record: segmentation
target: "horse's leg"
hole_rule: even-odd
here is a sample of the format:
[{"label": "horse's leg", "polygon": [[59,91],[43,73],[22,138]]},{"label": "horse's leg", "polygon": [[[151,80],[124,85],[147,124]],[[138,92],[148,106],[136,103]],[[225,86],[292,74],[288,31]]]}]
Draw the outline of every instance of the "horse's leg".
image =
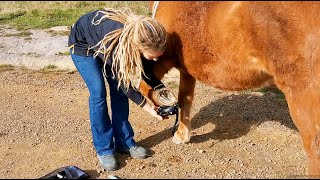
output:
[{"label": "horse's leg", "polygon": [[139,86],[138,88],[142,95],[146,97],[147,97],[148,102],[150,100],[154,105],[158,106],[158,105],[154,98],[153,99],[154,90],[143,80],[141,80],[140,84],[139,82]]},{"label": "horse's leg", "polygon": [[311,86],[298,91],[292,91],[284,92],[288,103],[290,113],[295,124],[299,130],[302,137],[304,147],[307,153],[309,161],[309,175],[320,175],[320,113],[319,109],[320,105],[320,84],[317,83],[316,85],[311,85]]},{"label": "horse's leg", "polygon": [[[175,67],[175,59],[169,58],[168,58],[165,57],[161,59],[161,61],[157,61],[156,64],[154,64],[144,67],[145,68],[149,68],[151,69],[150,75],[155,79],[161,80],[168,71],[174,67]],[[156,99],[155,97],[156,93],[153,89],[153,88],[148,85],[142,78],[141,80],[138,87],[138,88],[142,95],[144,95],[149,100],[156,106],[158,106],[160,105]]]},{"label": "horse's leg", "polygon": [[180,80],[179,89],[178,100],[181,112],[180,113],[181,117],[179,123],[179,125],[176,131],[172,140],[175,144],[187,143],[190,141],[191,135],[191,123],[190,116],[191,108],[194,96],[194,92],[196,80],[188,73],[181,70],[180,73]]}]

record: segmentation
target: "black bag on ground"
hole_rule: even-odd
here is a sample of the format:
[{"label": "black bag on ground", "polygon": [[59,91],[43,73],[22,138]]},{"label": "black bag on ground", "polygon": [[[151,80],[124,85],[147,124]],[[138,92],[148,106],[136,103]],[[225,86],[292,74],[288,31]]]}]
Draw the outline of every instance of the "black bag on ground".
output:
[{"label": "black bag on ground", "polygon": [[75,166],[65,166],[67,167],[62,167],[57,169],[46,175],[39,178],[40,179],[88,179],[90,178],[88,174],[82,170]]}]

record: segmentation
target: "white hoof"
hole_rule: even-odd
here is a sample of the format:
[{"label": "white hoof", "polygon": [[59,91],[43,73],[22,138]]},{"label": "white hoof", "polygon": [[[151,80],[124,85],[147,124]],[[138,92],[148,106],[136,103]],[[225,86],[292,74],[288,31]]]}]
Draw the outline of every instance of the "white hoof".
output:
[{"label": "white hoof", "polygon": [[176,135],[176,134],[175,132],[173,139],[172,137],[172,142],[176,144],[185,144],[189,142],[190,141],[190,137],[186,138],[186,140],[181,139],[180,137]]},{"label": "white hoof", "polygon": [[177,135],[174,135],[173,139],[172,137],[172,142],[175,144],[181,144],[184,142],[179,138],[175,136]]}]

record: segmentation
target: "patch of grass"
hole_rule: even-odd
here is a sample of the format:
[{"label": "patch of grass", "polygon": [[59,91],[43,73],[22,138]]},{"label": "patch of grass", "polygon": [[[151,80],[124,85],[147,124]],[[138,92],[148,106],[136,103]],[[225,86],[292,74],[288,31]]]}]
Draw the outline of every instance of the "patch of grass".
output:
[{"label": "patch of grass", "polygon": [[21,70],[28,70],[30,69],[23,65],[21,66],[17,66],[15,67]]},{"label": "patch of grass", "polygon": [[14,68],[14,66],[9,64],[0,64],[0,73],[11,70],[15,69]]},{"label": "patch of grass", "polygon": [[268,88],[264,88],[260,89],[254,91],[259,92],[266,94],[264,93],[266,93],[270,91]]},{"label": "patch of grass", "polygon": [[69,26],[78,18],[80,13],[83,13],[83,10],[77,9],[64,10],[56,9],[52,9],[54,10],[49,10],[45,11],[41,10],[32,10],[32,11],[21,16],[11,16],[11,18],[6,18],[2,21],[0,17],[0,22],[8,24],[15,27],[15,28],[19,30],[38,29],[44,29],[56,26]]},{"label": "patch of grass", "polygon": [[66,73],[69,74],[73,74],[79,71],[76,70],[66,70]]},{"label": "patch of grass", "polygon": [[10,34],[6,34],[2,36],[6,37],[30,37],[28,36],[32,35],[32,33],[28,31],[21,31],[21,32]]},{"label": "patch of grass", "polygon": [[237,92],[241,95],[244,95],[249,94],[253,91],[251,90],[244,90]]},{"label": "patch of grass", "polygon": [[57,54],[55,55],[62,56],[69,56],[70,54],[70,52],[62,52],[64,53],[60,52]]},{"label": "patch of grass", "polygon": [[71,70],[63,69],[58,69],[57,67],[52,69],[46,67],[44,68],[39,70],[39,72],[46,74],[60,74],[62,73],[71,74],[74,72],[69,71]]},{"label": "patch of grass", "polygon": [[[6,10],[0,13],[0,24],[8,24],[14,27],[19,30],[38,29],[43,29],[50,28],[56,26],[71,26],[79,17],[88,12],[95,10],[103,9],[105,7],[114,7],[112,8],[128,7],[138,14],[148,14],[147,1],[36,1],[12,1],[7,2],[2,0],[0,3],[0,9]],[[8,9],[7,7],[13,7]]]},{"label": "patch of grass", "polygon": [[25,16],[23,15],[27,14],[27,11],[21,11],[19,10],[15,12],[11,12],[6,14],[0,14],[0,22],[4,22],[19,18],[21,16]]},{"label": "patch of grass", "polygon": [[66,69],[59,69],[57,66],[53,65],[49,65],[45,67],[41,69],[40,68],[40,72],[45,73],[70,73],[70,70]]},{"label": "patch of grass", "polygon": [[49,65],[47,66],[42,69],[40,70],[44,72],[49,72],[57,70],[57,66],[53,65]]},{"label": "patch of grass", "polygon": [[178,82],[173,81],[169,81],[171,82],[168,82],[168,86],[169,88],[174,89],[179,88],[179,86]]},{"label": "patch of grass", "polygon": [[29,42],[33,39],[30,37],[24,38],[25,41],[29,41]]},{"label": "patch of grass", "polygon": [[68,36],[70,33],[70,31],[61,31],[47,30],[46,32],[52,36]]},{"label": "patch of grass", "polygon": [[285,96],[282,92],[280,93],[276,93],[278,101],[283,103],[287,103]]},{"label": "patch of grass", "polygon": [[37,53],[31,52],[27,52],[29,53],[22,53],[22,55],[26,55],[31,57],[35,57],[36,58],[41,57],[41,55]]},{"label": "patch of grass", "polygon": [[264,88],[256,91],[264,93],[270,92],[274,93],[279,101],[280,102],[285,103],[287,102],[285,96],[282,91],[276,88]]}]

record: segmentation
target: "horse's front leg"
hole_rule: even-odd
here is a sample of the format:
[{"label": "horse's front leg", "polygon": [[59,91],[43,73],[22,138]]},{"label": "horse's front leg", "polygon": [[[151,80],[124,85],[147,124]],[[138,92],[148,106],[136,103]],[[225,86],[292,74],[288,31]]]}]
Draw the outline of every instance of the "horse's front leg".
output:
[{"label": "horse's front leg", "polygon": [[189,73],[185,72],[182,70],[180,70],[180,80],[179,89],[178,100],[180,108],[180,118],[179,125],[176,132],[175,133],[173,138],[172,141],[177,144],[187,143],[190,141],[191,135],[191,123],[190,114],[193,100],[194,96],[194,92],[196,81],[196,79],[192,77]]},{"label": "horse's front leg", "polygon": [[157,106],[158,105],[154,98],[153,97],[154,91],[144,80],[140,80],[142,81],[140,82],[138,88],[142,95],[146,97],[147,97],[147,101],[151,102],[150,101],[155,105]]}]

